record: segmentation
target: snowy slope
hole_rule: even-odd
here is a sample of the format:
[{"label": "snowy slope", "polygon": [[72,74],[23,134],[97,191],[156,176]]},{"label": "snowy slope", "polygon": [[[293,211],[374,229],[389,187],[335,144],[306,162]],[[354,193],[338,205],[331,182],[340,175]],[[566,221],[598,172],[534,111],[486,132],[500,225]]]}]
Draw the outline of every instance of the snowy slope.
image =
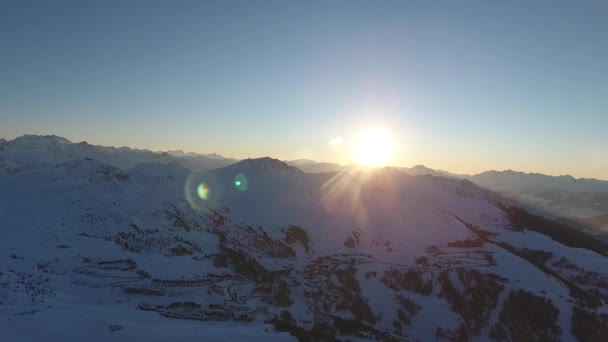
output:
[{"label": "snowy slope", "polygon": [[[0,172],[0,263],[0,333],[23,341],[47,338],[79,339],[220,340],[366,339],[371,340],[521,340],[523,336],[537,340],[586,340],[584,333],[606,333],[608,305],[608,247],[585,236],[571,235],[531,216],[502,205],[495,196],[469,181],[424,175],[414,177],[397,169],[359,170],[352,168],[340,173],[307,173],[272,158],[248,159],[213,171],[192,171],[176,161],[146,162],[125,170],[94,159],[69,159],[60,151],[55,162],[34,143],[1,163]],[[59,150],[68,143],[55,138]]]}]

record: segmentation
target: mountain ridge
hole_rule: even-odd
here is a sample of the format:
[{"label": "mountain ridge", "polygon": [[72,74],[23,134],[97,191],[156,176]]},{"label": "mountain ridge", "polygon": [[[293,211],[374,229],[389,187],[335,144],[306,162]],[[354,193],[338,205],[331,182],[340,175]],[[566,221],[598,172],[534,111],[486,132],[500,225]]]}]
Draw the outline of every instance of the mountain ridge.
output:
[{"label": "mountain ridge", "polygon": [[97,159],[123,169],[128,169],[142,163],[150,162],[165,163],[177,162],[192,170],[205,170],[225,166],[237,161],[214,154],[209,157],[205,155],[188,153],[172,155],[168,152],[156,152],[145,149],[138,149],[127,147],[114,147],[91,145],[85,141],[74,143],[65,138],[53,135],[42,136],[38,135],[23,135],[12,140],[6,141],[0,146],[0,158],[24,164],[33,161],[45,163],[53,163],[57,161],[71,160],[88,158]]},{"label": "mountain ridge", "polygon": [[[77,142],[73,142],[63,137],[55,135],[47,135],[25,134],[10,140],[0,138],[0,142],[7,144],[17,141],[28,142],[39,142],[44,141],[59,144],[79,144],[97,148],[105,148],[119,150],[141,151],[159,154],[195,156],[200,156],[209,158],[229,160],[236,162],[238,159],[223,156],[216,153],[211,153],[207,154],[192,152],[185,152],[181,150],[155,151],[124,146],[120,147],[116,147],[99,145],[92,145],[85,141]],[[554,176],[536,172],[526,172],[509,169],[501,170],[492,169],[475,174],[456,174],[449,171],[431,168],[421,164],[418,164],[411,167],[399,166],[393,166],[418,174],[437,173],[437,175],[450,176],[458,178],[468,178],[485,175],[507,175],[536,176],[543,176],[553,178],[562,178],[571,179],[575,181],[596,181],[601,183],[608,182],[608,180],[595,178],[581,177],[577,178],[567,174],[563,175]],[[310,167],[316,165],[326,165],[337,168],[330,171],[338,171],[348,166],[335,163],[327,162],[320,162],[310,159],[296,159],[294,160],[284,160],[289,165],[295,166]],[[312,171],[313,172],[328,172],[326,171]],[[310,171],[301,170],[305,172],[310,172]]]}]

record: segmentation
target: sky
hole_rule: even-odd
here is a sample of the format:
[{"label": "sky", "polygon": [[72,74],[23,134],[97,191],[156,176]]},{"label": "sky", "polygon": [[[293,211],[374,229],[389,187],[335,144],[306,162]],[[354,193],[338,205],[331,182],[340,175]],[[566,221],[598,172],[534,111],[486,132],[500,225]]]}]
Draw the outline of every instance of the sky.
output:
[{"label": "sky", "polygon": [[352,150],[359,132],[371,129],[382,131],[392,143],[391,164],[407,166],[421,164],[462,174],[506,169],[608,179],[608,1],[287,1],[26,1],[0,0],[0,137],[11,139],[23,134],[54,134],[94,144],[221,154],[237,158],[270,156],[282,159],[309,159],[347,164],[353,161]]}]

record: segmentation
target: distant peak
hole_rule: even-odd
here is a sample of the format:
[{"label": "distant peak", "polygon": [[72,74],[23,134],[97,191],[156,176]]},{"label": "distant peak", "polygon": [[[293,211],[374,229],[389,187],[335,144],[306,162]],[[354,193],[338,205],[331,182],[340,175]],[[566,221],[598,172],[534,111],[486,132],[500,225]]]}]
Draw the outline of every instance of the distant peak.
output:
[{"label": "distant peak", "polygon": [[[557,177],[559,177],[573,181],[577,181],[578,180],[574,177],[570,175],[566,174],[567,175],[561,175]],[[583,178],[579,179],[582,180],[582,179]]]},{"label": "distant peak", "polygon": [[244,160],[236,164],[250,165],[270,167],[271,168],[287,169],[291,168],[284,162],[270,157],[263,157],[259,158],[253,158],[255,159],[249,158]]},{"label": "distant peak", "polygon": [[12,142],[19,143],[19,142],[36,143],[45,144],[43,143],[54,144],[71,144],[71,141],[65,138],[59,136],[53,135],[32,135],[26,134],[12,140]]},{"label": "distant peak", "polygon": [[294,160],[287,160],[284,162],[291,164],[299,165],[308,164],[314,164],[319,163],[313,160],[307,159],[298,159]]},{"label": "distant peak", "polygon": [[497,171],[499,170],[491,170],[482,172],[480,175],[525,175],[525,173],[517,171],[515,171],[511,169],[506,169],[508,170]]},{"label": "distant peak", "polygon": [[411,169],[414,170],[419,170],[417,169],[424,170],[432,170],[432,169],[425,166],[425,165],[420,164],[418,165],[412,166]]},{"label": "distant peak", "polygon": [[263,158],[248,159],[242,160],[232,165],[226,167],[225,169],[229,168],[232,169],[237,169],[241,172],[252,174],[260,173],[264,172],[281,171],[285,171],[301,173],[301,171],[295,167],[290,166],[284,162],[277,159],[272,158],[268,157],[261,157]]},{"label": "distant peak", "polygon": [[533,172],[529,173],[510,169],[500,171],[496,170],[491,170],[483,172],[479,175],[509,175],[516,176],[514,175],[521,176],[538,176],[549,177],[553,177],[555,176],[551,176],[540,173]]},{"label": "distant peak", "polygon": [[[205,154],[201,155],[207,158],[216,159],[234,159],[230,157],[226,157],[220,154],[216,153],[211,153],[209,154]],[[191,154],[193,154],[192,152]]]}]

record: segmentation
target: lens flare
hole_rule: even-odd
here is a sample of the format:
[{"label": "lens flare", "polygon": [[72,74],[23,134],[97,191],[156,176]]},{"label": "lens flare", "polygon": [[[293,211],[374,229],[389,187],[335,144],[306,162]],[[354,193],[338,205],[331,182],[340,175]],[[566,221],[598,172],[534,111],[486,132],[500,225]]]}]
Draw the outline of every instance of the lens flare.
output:
[{"label": "lens flare", "polygon": [[237,174],[237,175],[234,179],[234,186],[240,191],[246,191],[248,188],[248,181],[245,175],[241,174]]},{"label": "lens flare", "polygon": [[191,207],[196,210],[203,211],[220,206],[224,198],[225,189],[221,180],[217,178],[214,174],[206,172],[192,172],[188,177],[184,185],[184,194],[185,198]]},{"label": "lens flare", "polygon": [[197,188],[197,194],[201,200],[208,200],[210,194],[209,189],[206,184],[202,183],[200,183]]}]

